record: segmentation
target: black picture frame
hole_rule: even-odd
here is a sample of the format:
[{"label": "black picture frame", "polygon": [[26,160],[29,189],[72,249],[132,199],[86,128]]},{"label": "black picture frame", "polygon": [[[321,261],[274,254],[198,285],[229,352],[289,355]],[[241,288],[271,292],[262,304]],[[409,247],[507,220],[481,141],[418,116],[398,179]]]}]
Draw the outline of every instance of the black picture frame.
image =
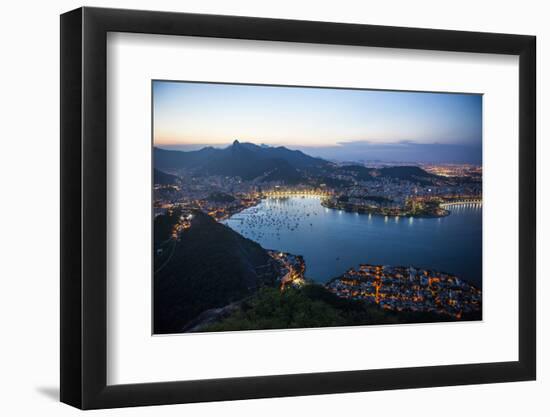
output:
[{"label": "black picture frame", "polygon": [[[321,394],[534,380],[536,376],[536,138],[536,38],[532,36],[349,24],[210,15],[96,8],[84,7],[61,15],[61,357],[61,401],[82,409],[89,409]],[[517,55],[519,60],[519,354],[519,361],[488,363],[265,376],[107,386],[107,287],[106,283],[107,203],[107,180],[106,41],[108,32],[122,32],[328,44]]]}]

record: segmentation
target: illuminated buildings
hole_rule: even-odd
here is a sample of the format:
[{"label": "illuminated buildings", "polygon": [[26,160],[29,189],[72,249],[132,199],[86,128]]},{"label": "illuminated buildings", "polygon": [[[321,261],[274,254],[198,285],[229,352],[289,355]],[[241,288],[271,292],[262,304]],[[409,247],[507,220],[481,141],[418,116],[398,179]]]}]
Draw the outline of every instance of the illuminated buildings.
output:
[{"label": "illuminated buildings", "polygon": [[380,305],[384,309],[397,311],[428,312],[447,315],[459,319],[466,313],[481,312],[481,290],[449,274],[411,267],[396,267],[362,264],[358,270],[351,269],[341,276],[332,280],[325,287],[339,297],[359,300]]}]

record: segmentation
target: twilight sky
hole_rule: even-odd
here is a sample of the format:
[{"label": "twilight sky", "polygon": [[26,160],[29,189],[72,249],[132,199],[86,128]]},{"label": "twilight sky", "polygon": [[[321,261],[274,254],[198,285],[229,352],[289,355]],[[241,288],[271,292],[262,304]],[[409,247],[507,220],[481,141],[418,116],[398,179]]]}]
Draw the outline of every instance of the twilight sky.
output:
[{"label": "twilight sky", "polygon": [[154,144],[164,148],[188,150],[208,146],[226,146],[235,140],[275,146],[280,145],[302,150],[309,154],[335,160],[380,160],[416,162],[481,162],[482,114],[482,95],[312,88],[256,86],[228,84],[153,81]]}]

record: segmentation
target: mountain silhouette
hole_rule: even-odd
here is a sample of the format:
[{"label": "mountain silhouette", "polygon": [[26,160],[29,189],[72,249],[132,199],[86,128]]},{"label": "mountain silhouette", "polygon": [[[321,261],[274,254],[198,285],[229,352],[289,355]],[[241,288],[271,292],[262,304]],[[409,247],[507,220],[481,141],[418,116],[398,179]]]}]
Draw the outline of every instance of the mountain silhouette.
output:
[{"label": "mountain silhouette", "polygon": [[200,175],[215,175],[241,177],[244,181],[258,178],[263,181],[280,181],[290,183],[299,182],[303,177],[303,171],[316,168],[329,167],[330,163],[322,159],[312,157],[300,151],[292,150],[282,146],[278,147],[271,147],[264,145],[259,146],[251,143],[242,143],[236,140],[229,146],[222,149],[206,147],[199,150],[186,152],[166,150],[158,148],[154,149],[155,168],[160,169],[181,169],[188,170]]}]

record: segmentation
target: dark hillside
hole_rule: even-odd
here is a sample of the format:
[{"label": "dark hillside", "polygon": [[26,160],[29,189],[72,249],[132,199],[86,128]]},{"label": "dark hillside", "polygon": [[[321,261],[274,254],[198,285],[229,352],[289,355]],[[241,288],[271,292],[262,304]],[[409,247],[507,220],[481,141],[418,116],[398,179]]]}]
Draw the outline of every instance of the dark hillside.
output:
[{"label": "dark hillside", "polygon": [[191,227],[183,232],[180,239],[176,242],[173,253],[165,266],[155,264],[155,269],[161,269],[154,275],[154,321],[155,333],[172,333],[181,331],[185,325],[207,309],[222,307],[232,302],[240,300],[253,293],[261,286],[273,284],[277,276],[270,257],[260,245],[243,237],[222,224],[216,222],[207,215],[195,212]]},{"label": "dark hillside", "polygon": [[153,177],[154,184],[164,185],[168,185],[177,184],[178,177],[174,175],[166,173],[157,169],[154,169],[154,179]]},{"label": "dark hillside", "polygon": [[437,175],[431,174],[419,167],[413,166],[396,166],[394,167],[388,167],[379,169],[380,175],[385,177],[389,177],[401,180],[405,180],[413,182],[428,182],[439,178]]}]

